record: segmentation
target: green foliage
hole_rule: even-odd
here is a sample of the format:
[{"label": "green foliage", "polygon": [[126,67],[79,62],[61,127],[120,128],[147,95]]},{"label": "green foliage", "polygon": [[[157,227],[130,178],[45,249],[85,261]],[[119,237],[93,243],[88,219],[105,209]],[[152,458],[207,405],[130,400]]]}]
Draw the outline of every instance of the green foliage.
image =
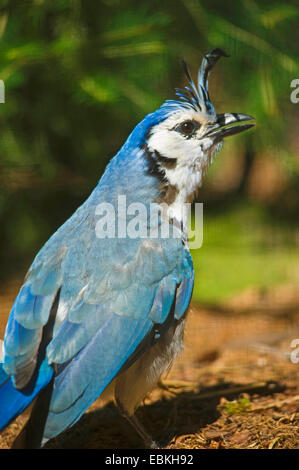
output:
[{"label": "green foliage", "polygon": [[166,99],[174,97],[174,88],[185,83],[179,59],[184,56],[195,74],[203,53],[215,46],[224,47],[233,57],[222,62],[211,80],[211,93],[218,111],[239,111],[255,115],[258,123],[256,131],[243,137],[256,149],[275,147],[286,161],[292,174],[299,172],[285,138],[294,107],[290,102],[290,81],[299,74],[296,58],[298,50],[298,9],[294,0],[282,5],[274,1],[244,0],[237,2],[186,0],[141,2],[136,0],[27,0],[2,0],[0,7],[0,79],[5,81],[6,103],[0,105],[0,218],[1,222],[0,243],[2,248],[0,252],[1,276],[6,277],[20,268],[24,273],[33,255],[53,232],[88,195],[99,179],[108,161],[120,147],[132,129],[146,113],[153,111]]},{"label": "green foliage", "polygon": [[210,302],[215,303],[227,300],[235,294],[250,288],[266,290],[282,283],[292,283],[296,279],[299,262],[299,249],[296,245],[296,233],[293,228],[268,216],[267,209],[242,201],[230,205],[230,210],[214,214],[204,204],[203,246],[199,249],[191,251],[196,274],[196,280],[193,295],[193,300],[199,302]]},{"label": "green foliage", "polygon": [[224,412],[231,415],[234,414],[241,414],[251,409],[251,403],[249,398],[245,397],[241,397],[241,398],[232,401],[228,401],[224,404],[222,408]]}]

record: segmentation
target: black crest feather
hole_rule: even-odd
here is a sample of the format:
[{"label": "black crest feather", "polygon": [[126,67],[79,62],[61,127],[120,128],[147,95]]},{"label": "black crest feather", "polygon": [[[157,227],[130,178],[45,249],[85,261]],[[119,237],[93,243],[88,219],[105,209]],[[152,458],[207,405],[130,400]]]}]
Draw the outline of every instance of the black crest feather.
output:
[{"label": "black crest feather", "polygon": [[176,94],[179,98],[186,106],[190,107],[196,111],[207,112],[209,113],[213,111],[213,106],[211,105],[208,90],[208,79],[210,71],[221,57],[230,57],[226,52],[219,48],[214,48],[205,55],[202,61],[198,74],[197,86],[193,80],[190,71],[185,59],[182,60],[183,69],[188,81],[188,86],[184,87],[184,89],[176,89]]}]

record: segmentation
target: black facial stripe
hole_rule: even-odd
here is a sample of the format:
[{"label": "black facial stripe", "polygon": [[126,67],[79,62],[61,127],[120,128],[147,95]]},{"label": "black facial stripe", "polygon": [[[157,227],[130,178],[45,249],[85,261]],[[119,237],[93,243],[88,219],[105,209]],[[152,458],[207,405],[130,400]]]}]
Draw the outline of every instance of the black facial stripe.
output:
[{"label": "black facial stripe", "polygon": [[163,167],[164,166],[169,169],[171,169],[175,168],[177,163],[177,159],[175,158],[168,158],[164,156],[156,150],[154,152],[156,157],[159,161],[163,163]]},{"label": "black facial stripe", "polygon": [[[149,138],[151,137],[153,128],[155,126],[150,126],[147,131],[145,137],[145,142],[148,142]],[[145,143],[144,145],[146,145]]]},{"label": "black facial stripe", "polygon": [[169,182],[168,181],[165,175],[165,171],[160,167],[159,162],[155,153],[150,150],[147,144],[142,145],[142,149],[144,152],[148,165],[148,173],[153,176],[157,177],[161,182],[165,183]]}]

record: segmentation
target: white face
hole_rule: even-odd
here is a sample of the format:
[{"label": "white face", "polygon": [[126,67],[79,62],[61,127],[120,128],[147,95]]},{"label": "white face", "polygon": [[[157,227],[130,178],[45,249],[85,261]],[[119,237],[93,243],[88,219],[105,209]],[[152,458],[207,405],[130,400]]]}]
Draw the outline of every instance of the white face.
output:
[{"label": "white face", "polygon": [[[212,139],[204,136],[207,130],[207,125],[215,123],[216,115],[211,116],[191,110],[183,109],[173,113],[165,120],[153,128],[147,143],[148,148],[152,152],[157,152],[163,157],[163,161],[158,162],[166,177],[170,184],[174,186],[178,189],[178,197],[181,202],[186,202],[190,197],[202,184],[202,180],[213,157],[216,152],[222,145],[222,143],[215,145]],[[170,162],[176,160],[175,165],[167,165],[167,158]]]}]

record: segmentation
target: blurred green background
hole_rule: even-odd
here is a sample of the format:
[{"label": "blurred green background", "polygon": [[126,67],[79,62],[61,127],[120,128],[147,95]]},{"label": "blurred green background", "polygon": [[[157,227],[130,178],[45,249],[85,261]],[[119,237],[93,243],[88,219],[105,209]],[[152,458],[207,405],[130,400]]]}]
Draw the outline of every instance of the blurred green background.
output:
[{"label": "blurred green background", "polygon": [[86,198],[97,183],[107,163],[120,147],[136,124],[165,100],[174,97],[174,88],[184,86],[185,80],[180,61],[184,57],[195,75],[203,53],[214,47],[223,47],[232,56],[219,62],[210,80],[210,95],[218,112],[241,112],[255,116],[257,123],[255,130],[229,140],[210,169],[198,199],[204,202],[204,242],[202,248],[193,252],[197,280],[194,295],[195,300],[205,302],[221,302],[249,288],[267,289],[278,284],[299,284],[299,166],[298,105],[291,102],[291,81],[299,76],[298,55],[299,33],[297,0],[287,2],[246,0],[234,1],[164,0],[143,2],[131,0],[30,0],[18,1],[0,0],[0,77],[5,83],[5,103],[0,105],[0,278],[3,286],[11,279],[22,279],[36,253],[49,236],[61,225]]}]

